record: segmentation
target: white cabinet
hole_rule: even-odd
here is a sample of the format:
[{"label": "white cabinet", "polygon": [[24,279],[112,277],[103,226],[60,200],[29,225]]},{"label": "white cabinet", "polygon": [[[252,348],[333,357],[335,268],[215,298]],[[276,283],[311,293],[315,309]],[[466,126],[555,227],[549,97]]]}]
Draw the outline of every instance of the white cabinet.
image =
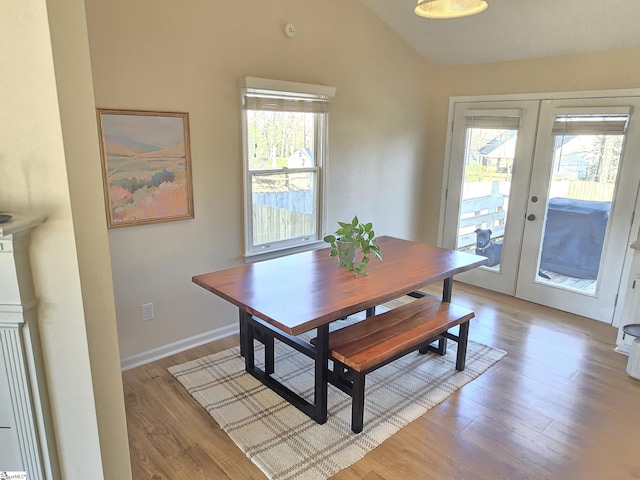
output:
[{"label": "white cabinet", "polygon": [[619,331],[618,331],[616,351],[625,354],[629,354],[631,345],[635,337],[624,334],[623,327],[628,324],[633,324],[640,323],[640,239],[629,245],[633,250],[633,256],[627,288],[622,313],[620,319]]},{"label": "white cabinet", "polygon": [[28,480],[55,480],[59,479],[46,385],[38,335],[35,295],[33,289],[28,251],[31,231],[43,221],[41,217],[15,216],[10,222],[0,224],[0,446],[0,471],[26,472]]}]

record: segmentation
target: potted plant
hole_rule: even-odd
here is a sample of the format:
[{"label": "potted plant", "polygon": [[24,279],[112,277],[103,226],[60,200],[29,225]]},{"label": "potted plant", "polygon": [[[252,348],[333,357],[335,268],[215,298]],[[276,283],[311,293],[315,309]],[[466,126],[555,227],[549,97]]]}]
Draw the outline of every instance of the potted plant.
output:
[{"label": "potted plant", "polygon": [[[339,227],[333,235],[326,235],[323,240],[331,245],[331,249],[330,256],[337,256],[339,260],[339,266],[344,266],[349,271],[353,271],[358,275],[366,275],[366,268],[369,262],[369,256],[372,252],[378,259],[382,260],[380,249],[376,241],[375,234],[372,223],[361,223],[356,215],[351,222],[338,222]],[[356,257],[359,250],[363,254],[358,265],[356,267]]]}]

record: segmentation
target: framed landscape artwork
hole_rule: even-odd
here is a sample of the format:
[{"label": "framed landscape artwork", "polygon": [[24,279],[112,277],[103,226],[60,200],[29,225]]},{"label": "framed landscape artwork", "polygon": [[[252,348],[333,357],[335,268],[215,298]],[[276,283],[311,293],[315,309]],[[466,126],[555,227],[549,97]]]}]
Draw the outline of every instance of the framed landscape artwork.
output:
[{"label": "framed landscape artwork", "polygon": [[191,171],[188,113],[178,113],[115,110],[97,109],[108,228],[112,228],[194,218]]}]

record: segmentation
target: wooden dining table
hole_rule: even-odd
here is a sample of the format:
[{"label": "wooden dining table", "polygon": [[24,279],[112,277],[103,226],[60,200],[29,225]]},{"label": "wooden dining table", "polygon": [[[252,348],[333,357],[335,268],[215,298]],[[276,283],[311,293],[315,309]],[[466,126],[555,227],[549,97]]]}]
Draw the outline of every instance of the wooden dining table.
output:
[{"label": "wooden dining table", "polygon": [[[384,261],[373,260],[367,267],[367,275],[358,276],[338,266],[337,258],[329,256],[329,248],[308,251],[195,276],[193,282],[238,307],[240,332],[241,352],[245,359],[245,370],[319,423],[326,423],[329,358],[329,326],[332,322],[365,310],[368,317],[374,315],[376,306],[405,295],[422,296],[418,289],[443,280],[442,300],[450,302],[453,276],[485,264],[485,257],[387,236],[377,239]],[[274,378],[275,364],[273,343],[276,338],[312,359],[314,363],[314,400],[310,402]],[[255,339],[265,345],[264,370],[255,365]],[[316,329],[314,345],[298,336],[303,333]]]}]

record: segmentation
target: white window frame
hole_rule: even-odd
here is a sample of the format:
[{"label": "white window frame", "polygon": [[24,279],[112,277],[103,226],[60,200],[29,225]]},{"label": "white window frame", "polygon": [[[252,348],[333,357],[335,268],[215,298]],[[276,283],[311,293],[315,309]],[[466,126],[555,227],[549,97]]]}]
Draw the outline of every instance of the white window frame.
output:
[{"label": "white window frame", "polygon": [[[244,217],[245,259],[253,261],[311,249],[322,245],[326,227],[326,172],[328,143],[328,112],[331,98],[335,96],[336,88],[328,86],[250,77],[241,77],[240,82],[242,118],[243,160]],[[304,104],[305,110],[317,114],[314,136],[315,144],[314,148],[315,166],[307,168],[297,168],[291,173],[315,172],[316,180],[314,200],[316,215],[316,233],[312,236],[304,236],[263,244],[253,244],[253,216],[252,177],[255,173],[260,175],[282,173],[285,169],[250,171],[249,164],[247,98],[262,96],[266,98],[273,96],[293,99],[293,103]],[[285,100],[268,107],[277,111],[287,111],[291,104]]]}]

